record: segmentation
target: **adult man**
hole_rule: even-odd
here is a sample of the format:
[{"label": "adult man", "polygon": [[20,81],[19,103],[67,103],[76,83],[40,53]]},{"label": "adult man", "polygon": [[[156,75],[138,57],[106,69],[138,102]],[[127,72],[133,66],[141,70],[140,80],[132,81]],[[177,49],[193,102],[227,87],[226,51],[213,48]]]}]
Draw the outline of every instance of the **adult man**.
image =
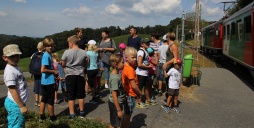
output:
[{"label": "adult man", "polygon": [[131,36],[128,38],[127,42],[127,46],[132,47],[133,47],[138,51],[140,49],[141,45],[141,36],[140,38],[137,34],[137,30],[135,26],[134,28],[133,25],[130,30],[130,32]]}]

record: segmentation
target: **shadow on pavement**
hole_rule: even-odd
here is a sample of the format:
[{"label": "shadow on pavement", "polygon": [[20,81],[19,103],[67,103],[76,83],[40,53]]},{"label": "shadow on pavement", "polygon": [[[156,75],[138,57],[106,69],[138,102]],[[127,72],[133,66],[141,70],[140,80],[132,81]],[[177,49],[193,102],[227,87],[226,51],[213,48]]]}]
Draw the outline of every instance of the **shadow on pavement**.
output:
[{"label": "shadow on pavement", "polygon": [[141,128],[143,126],[147,126],[145,123],[145,118],[147,118],[147,115],[146,115],[142,113],[141,113],[137,115],[135,115],[132,119],[132,120],[130,124],[130,128]]}]

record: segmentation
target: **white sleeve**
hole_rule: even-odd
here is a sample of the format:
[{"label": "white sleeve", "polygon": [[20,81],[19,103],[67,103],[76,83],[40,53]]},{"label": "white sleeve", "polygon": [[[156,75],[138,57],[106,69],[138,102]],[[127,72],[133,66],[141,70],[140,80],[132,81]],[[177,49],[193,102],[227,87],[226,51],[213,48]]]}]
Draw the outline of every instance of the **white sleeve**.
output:
[{"label": "white sleeve", "polygon": [[4,81],[7,87],[10,86],[16,85],[16,79],[14,73],[12,71],[8,71],[8,73],[4,74]]}]

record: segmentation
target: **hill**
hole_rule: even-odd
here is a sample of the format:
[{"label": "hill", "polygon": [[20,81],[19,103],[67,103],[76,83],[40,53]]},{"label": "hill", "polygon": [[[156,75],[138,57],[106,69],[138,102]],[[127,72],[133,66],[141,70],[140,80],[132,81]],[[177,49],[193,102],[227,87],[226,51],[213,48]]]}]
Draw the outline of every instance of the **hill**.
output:
[{"label": "hill", "polygon": [[20,37],[15,35],[10,35],[0,34],[0,43],[9,41],[10,40],[15,39]]}]

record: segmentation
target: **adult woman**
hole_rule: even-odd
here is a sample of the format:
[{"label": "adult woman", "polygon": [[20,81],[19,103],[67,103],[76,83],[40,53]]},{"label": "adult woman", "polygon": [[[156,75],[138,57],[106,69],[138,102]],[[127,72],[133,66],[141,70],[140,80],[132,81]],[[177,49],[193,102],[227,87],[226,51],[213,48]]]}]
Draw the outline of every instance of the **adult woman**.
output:
[{"label": "adult woman", "polygon": [[109,76],[110,64],[109,59],[112,53],[116,50],[116,46],[114,40],[110,39],[108,36],[109,32],[107,31],[102,31],[102,39],[98,46],[99,48],[97,49],[101,52],[100,56],[101,54],[101,61],[103,62],[104,74],[105,84],[105,88],[108,88],[108,82]]}]

